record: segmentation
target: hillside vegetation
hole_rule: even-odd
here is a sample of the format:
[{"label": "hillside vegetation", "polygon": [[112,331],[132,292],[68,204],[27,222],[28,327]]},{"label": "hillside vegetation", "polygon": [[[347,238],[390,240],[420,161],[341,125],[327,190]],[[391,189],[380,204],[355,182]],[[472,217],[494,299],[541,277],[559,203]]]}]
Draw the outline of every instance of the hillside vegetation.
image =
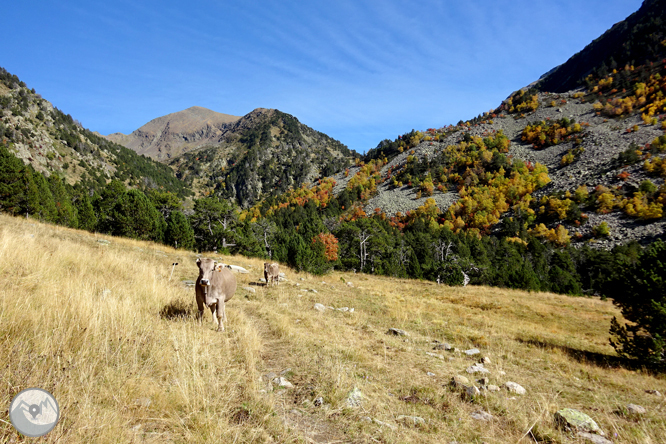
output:
[{"label": "hillside vegetation", "polygon": [[85,128],[70,115],[64,113],[31,89],[17,77],[0,68],[0,144],[8,146],[11,152],[35,170],[47,176],[56,175],[71,185],[78,184],[85,190],[98,190],[114,178],[132,187],[146,189],[158,188],[185,197],[191,193],[169,167],[140,155],[125,147],[109,141]]},{"label": "hillside vegetation", "polygon": [[358,154],[340,142],[303,124],[295,117],[274,109],[256,109],[232,124],[228,124],[217,143],[211,143],[168,160],[180,179],[189,184],[192,189],[203,195],[213,194],[233,202],[244,209],[268,198],[278,196],[290,190],[334,174],[351,165]]},{"label": "hillside vegetation", "polygon": [[[38,386],[53,392],[61,408],[61,420],[43,442],[356,442],[410,443],[473,442],[580,442],[556,426],[552,415],[561,408],[574,408],[590,415],[613,443],[658,443],[666,434],[666,405],[654,390],[663,392],[664,378],[616,357],[608,342],[609,322],[620,313],[609,301],[472,286],[450,287],[433,283],[360,274],[333,272],[324,279],[283,267],[287,280],[272,288],[260,284],[262,260],[214,255],[220,261],[245,267],[250,273],[237,275],[240,289],[227,306],[227,331],[216,334],[208,311],[203,326],[195,325],[194,289],[183,284],[196,278],[195,254],[149,243],[97,235],[3,215],[0,219],[0,337],[4,338],[0,353],[0,400],[5,406],[23,388]],[[502,389],[466,398],[448,384],[454,375],[466,375],[474,385],[481,376]],[[21,439],[6,421],[0,422],[0,442]],[[487,356],[487,375],[469,375],[465,369]],[[524,396],[508,392],[503,385],[510,380],[527,389]],[[294,386],[283,389],[268,381],[282,375]],[[632,414],[626,407],[631,403],[645,407],[645,414]],[[472,417],[479,410],[493,415],[487,423]],[[403,329],[409,336],[388,335],[388,328]],[[355,387],[363,394],[350,403],[346,400]],[[319,312],[313,308],[316,302],[334,308]],[[478,347],[480,354],[470,356],[460,351]],[[446,342],[457,350],[432,350]]]},{"label": "hillside vegetation", "polygon": [[632,14],[624,20],[616,24],[564,63],[544,75],[535,85],[542,91],[563,93],[579,87],[587,76],[603,77],[615,70],[620,69],[626,65],[633,65],[637,66],[652,62],[656,62],[666,56],[666,2],[662,0],[644,0],[639,10]]}]

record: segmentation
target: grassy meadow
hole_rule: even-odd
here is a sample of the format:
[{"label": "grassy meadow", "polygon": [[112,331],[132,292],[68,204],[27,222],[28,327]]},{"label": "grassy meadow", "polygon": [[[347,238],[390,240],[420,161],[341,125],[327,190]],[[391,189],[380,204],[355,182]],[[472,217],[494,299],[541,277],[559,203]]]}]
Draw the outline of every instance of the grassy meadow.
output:
[{"label": "grassy meadow", "polygon": [[[654,389],[666,395],[666,378],[617,358],[608,341],[609,322],[620,314],[610,301],[483,287],[449,287],[428,282],[337,272],[318,277],[283,268],[288,280],[273,288],[261,285],[263,260],[212,255],[220,261],[245,267],[249,274],[237,274],[238,290],[227,306],[226,332],[215,333],[210,311],[205,312],[203,327],[196,324],[194,288],[182,282],[197,279],[196,254],[159,245],[100,235],[0,215],[0,404],[6,407],[0,421],[0,443],[18,442],[75,443],[170,443],[193,442],[240,443],[473,443],[583,442],[554,425],[553,414],[561,408],[572,407],[592,416],[613,443],[666,443],[666,398],[645,392]],[[37,386],[53,392],[62,411],[56,429],[38,440],[20,436],[9,423],[8,406],[20,390]],[[523,396],[504,390],[467,400],[448,383],[458,373],[474,381],[482,376],[465,373],[465,369],[487,356],[490,383],[500,386],[511,380],[528,390]],[[290,380],[294,388],[276,388],[263,376],[271,372]],[[348,407],[346,395],[356,387],[364,394],[360,407]],[[642,416],[628,415],[625,407],[632,402],[648,409]],[[471,418],[471,413],[481,410],[494,415],[488,423]],[[432,350],[437,341],[449,343],[460,351]],[[391,326],[407,331],[409,336],[393,336],[386,333]],[[314,303],[355,311],[314,310]],[[401,415],[422,417],[424,424],[400,420]],[[461,351],[477,347],[481,354],[469,357]],[[312,403],[318,397],[324,398],[322,407]],[[179,263],[171,277],[173,261]]]}]

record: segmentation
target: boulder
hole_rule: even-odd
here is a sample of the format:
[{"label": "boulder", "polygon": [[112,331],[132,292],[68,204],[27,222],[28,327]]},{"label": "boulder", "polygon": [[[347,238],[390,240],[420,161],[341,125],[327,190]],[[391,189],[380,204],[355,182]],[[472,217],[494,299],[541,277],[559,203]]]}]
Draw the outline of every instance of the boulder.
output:
[{"label": "boulder", "polygon": [[360,407],[362,403],[364,396],[358,388],[354,387],[347,395],[345,402],[348,407]]},{"label": "boulder", "polygon": [[409,334],[405,331],[400,329],[394,328],[389,328],[388,332],[387,330],[387,334],[389,334],[399,336],[409,336]]},{"label": "boulder", "polygon": [[604,436],[604,433],[593,419],[587,415],[577,410],[570,408],[566,408],[556,412],[554,416],[556,425],[562,429],[584,432],[593,433]]},{"label": "boulder", "polygon": [[478,373],[485,374],[489,374],[490,372],[489,370],[484,367],[482,363],[478,363],[472,366],[471,366],[466,369],[466,372],[472,374]]},{"label": "boulder", "polygon": [[638,415],[645,414],[647,410],[643,407],[639,405],[633,404],[628,404],[626,407],[628,413],[632,415]]},{"label": "boulder", "polygon": [[414,426],[421,425],[425,424],[425,419],[417,416],[399,415],[396,419],[397,421],[407,425]]},{"label": "boulder", "polygon": [[613,444],[611,441],[600,435],[590,433],[586,432],[579,432],[578,431],[577,436],[583,439],[587,442],[594,444]]},{"label": "boulder", "polygon": [[454,388],[458,389],[459,388],[464,388],[468,383],[469,385],[469,380],[465,376],[459,375],[454,375],[450,381],[450,385]]},{"label": "boulder", "polygon": [[290,388],[294,388],[293,384],[283,377],[276,377],[278,378],[274,378],[272,382],[279,387]]},{"label": "boulder", "polygon": [[489,421],[495,418],[490,414],[484,411],[474,411],[470,416],[474,419],[481,421]]},{"label": "boulder", "polygon": [[526,391],[523,387],[518,384],[514,382],[509,381],[504,384],[504,386],[509,392],[521,395],[525,395]]}]

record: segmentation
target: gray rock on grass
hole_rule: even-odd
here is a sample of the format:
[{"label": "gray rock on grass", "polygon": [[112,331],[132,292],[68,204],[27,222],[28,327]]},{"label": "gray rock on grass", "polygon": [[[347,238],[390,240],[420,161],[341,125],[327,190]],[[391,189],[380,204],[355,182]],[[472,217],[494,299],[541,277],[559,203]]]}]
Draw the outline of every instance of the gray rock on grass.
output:
[{"label": "gray rock on grass", "polygon": [[387,334],[389,334],[397,336],[409,336],[409,334],[405,331],[400,329],[394,328],[389,328]]},{"label": "gray rock on grass", "polygon": [[570,408],[565,408],[556,412],[554,416],[555,422],[560,429],[582,432],[593,433],[604,436],[605,435],[596,422],[589,416],[577,410]]},{"label": "gray rock on grass", "polygon": [[507,381],[504,385],[504,386],[509,392],[521,395],[525,395],[526,391],[523,387],[516,383],[515,382]]}]

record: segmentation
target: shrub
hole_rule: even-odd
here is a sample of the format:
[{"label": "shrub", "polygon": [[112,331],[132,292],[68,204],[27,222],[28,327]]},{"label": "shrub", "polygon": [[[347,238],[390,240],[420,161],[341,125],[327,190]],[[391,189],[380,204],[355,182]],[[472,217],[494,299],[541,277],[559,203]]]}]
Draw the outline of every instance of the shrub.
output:
[{"label": "shrub", "polygon": [[610,235],[610,229],[608,225],[605,221],[604,221],[599,224],[599,225],[594,227],[592,230],[593,235],[598,238],[599,237],[606,237]]}]

